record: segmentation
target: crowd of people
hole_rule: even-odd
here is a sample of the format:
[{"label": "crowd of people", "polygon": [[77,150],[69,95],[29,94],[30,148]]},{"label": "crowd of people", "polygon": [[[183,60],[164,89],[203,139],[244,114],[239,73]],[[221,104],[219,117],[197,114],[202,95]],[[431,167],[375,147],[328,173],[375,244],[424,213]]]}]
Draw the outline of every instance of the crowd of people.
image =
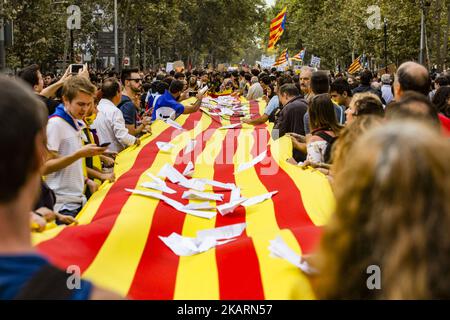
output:
[{"label": "crowd of people", "polygon": [[[1,158],[0,195],[0,299],[29,298],[38,282],[58,283],[62,272],[34,252],[30,240],[30,231],[43,231],[51,220],[59,224],[76,224],[77,215],[102,182],[116,180],[113,170],[116,155],[129,146],[140,145],[142,136],[152,134],[152,123],[158,119],[167,120],[199,111],[206,85],[209,93],[226,93],[252,100],[266,101],[264,114],[242,121],[255,126],[269,122],[273,123],[272,139],[288,136],[293,148],[291,163],[301,170],[312,168],[328,176],[336,197],[337,209],[325,231],[320,249],[311,261],[320,272],[312,281],[317,298],[448,298],[450,293],[447,269],[449,262],[450,237],[446,234],[450,224],[450,75],[444,73],[433,79],[424,67],[413,62],[406,62],[399,67],[394,78],[387,73],[380,77],[365,69],[356,77],[303,67],[298,74],[290,70],[284,72],[258,68],[229,71],[200,70],[144,73],[136,69],[125,69],[119,74],[92,74],[86,67],[73,75],[69,69],[57,80],[51,73],[43,76],[37,64],[22,69],[16,80],[1,77],[0,126],[0,140],[8,155]],[[42,290],[42,297],[53,297],[58,294],[71,299],[116,298],[113,294],[85,282],[81,289],[69,292],[58,284]],[[376,264],[383,271],[382,290],[369,290],[366,286],[366,267]],[[180,103],[191,97],[197,98],[193,104]]]}]

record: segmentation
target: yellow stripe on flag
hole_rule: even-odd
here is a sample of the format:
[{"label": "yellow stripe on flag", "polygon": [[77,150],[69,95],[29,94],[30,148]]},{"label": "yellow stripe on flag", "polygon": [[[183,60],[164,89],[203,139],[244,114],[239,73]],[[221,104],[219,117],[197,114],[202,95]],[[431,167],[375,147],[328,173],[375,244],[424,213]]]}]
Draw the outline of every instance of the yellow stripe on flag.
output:
[{"label": "yellow stripe on flag", "polygon": [[[218,273],[216,261],[215,249],[212,249],[202,254],[186,257],[180,257],[177,276],[174,298],[176,300],[187,300],[220,299],[219,290]],[[228,130],[216,130],[207,143],[203,151],[198,157],[195,166],[195,173],[194,178],[205,178],[213,180],[214,176],[214,162],[221,150],[222,144]],[[211,229],[215,228],[215,218],[209,220],[187,215],[183,227],[182,235],[189,237],[196,237],[196,232],[200,230]],[[223,125],[227,125],[229,121],[223,121]],[[206,190],[205,192],[212,192],[212,188]],[[191,204],[196,201],[190,201]]]},{"label": "yellow stripe on flag", "polygon": [[[147,241],[155,210],[160,200],[134,195],[131,196],[123,207],[108,237],[99,251],[95,259],[84,273],[83,277],[93,281],[101,287],[115,291],[125,296],[128,292],[130,287]],[[144,189],[140,187],[141,183],[152,180],[145,174],[150,172],[156,175],[163,166],[167,163],[174,163],[176,159],[176,154],[187,145],[192,135],[191,131],[202,132],[201,128],[194,128],[193,130],[184,132],[170,142],[176,146],[171,154],[162,152],[158,152],[152,165],[146,172],[142,174],[136,186],[128,186],[132,189]],[[208,124],[208,120],[198,122],[196,127],[202,127]],[[184,114],[176,121],[181,124],[188,118]],[[164,129],[160,126],[158,130]],[[135,150],[137,152],[141,147]]]}]

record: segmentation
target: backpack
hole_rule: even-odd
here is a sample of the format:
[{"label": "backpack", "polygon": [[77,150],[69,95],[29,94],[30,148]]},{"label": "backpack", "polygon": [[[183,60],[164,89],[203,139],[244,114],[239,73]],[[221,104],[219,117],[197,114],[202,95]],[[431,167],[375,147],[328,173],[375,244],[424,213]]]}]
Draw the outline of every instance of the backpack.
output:
[{"label": "backpack", "polygon": [[334,143],[337,139],[337,137],[334,137],[330,135],[323,131],[319,131],[319,132],[314,133],[314,135],[318,136],[327,142],[327,146],[324,155],[324,159],[325,163],[331,163],[331,151]]}]

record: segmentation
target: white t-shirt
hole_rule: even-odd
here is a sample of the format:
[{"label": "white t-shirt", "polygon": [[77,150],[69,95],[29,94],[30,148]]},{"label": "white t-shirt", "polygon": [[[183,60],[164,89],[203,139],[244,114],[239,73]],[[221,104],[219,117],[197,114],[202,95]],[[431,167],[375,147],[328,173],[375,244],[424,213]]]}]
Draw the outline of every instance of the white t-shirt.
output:
[{"label": "white t-shirt", "polygon": [[126,147],[133,145],[136,141],[136,137],[130,135],[128,129],[126,128],[124,118],[122,113],[109,99],[101,99],[97,107],[98,113],[96,118],[92,127],[96,129],[100,144],[107,143],[107,142],[111,143],[108,148],[108,151],[113,152],[120,152]]},{"label": "white t-shirt", "polygon": [[[84,184],[85,178],[83,172],[83,160],[80,159],[63,169],[47,176],[46,182],[51,189],[55,192],[56,198],[56,204],[54,210],[58,212],[65,209],[71,210],[75,210],[83,206],[86,201],[84,194]],[[76,130],[62,118],[54,117],[49,119],[47,127],[47,131],[48,149],[56,152],[61,156],[67,156],[72,154],[82,147],[82,128]]]}]

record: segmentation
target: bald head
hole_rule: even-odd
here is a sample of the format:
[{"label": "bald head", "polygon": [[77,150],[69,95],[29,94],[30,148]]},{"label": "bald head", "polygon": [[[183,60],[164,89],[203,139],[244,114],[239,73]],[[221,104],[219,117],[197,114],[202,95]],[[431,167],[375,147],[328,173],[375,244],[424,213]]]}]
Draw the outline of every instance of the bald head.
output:
[{"label": "bald head", "polygon": [[408,91],[412,91],[420,93],[427,96],[430,90],[431,81],[428,70],[423,66],[417,63],[413,62],[406,62],[401,65],[397,71],[394,86],[394,91],[396,100],[399,100],[402,96],[404,92]]}]

